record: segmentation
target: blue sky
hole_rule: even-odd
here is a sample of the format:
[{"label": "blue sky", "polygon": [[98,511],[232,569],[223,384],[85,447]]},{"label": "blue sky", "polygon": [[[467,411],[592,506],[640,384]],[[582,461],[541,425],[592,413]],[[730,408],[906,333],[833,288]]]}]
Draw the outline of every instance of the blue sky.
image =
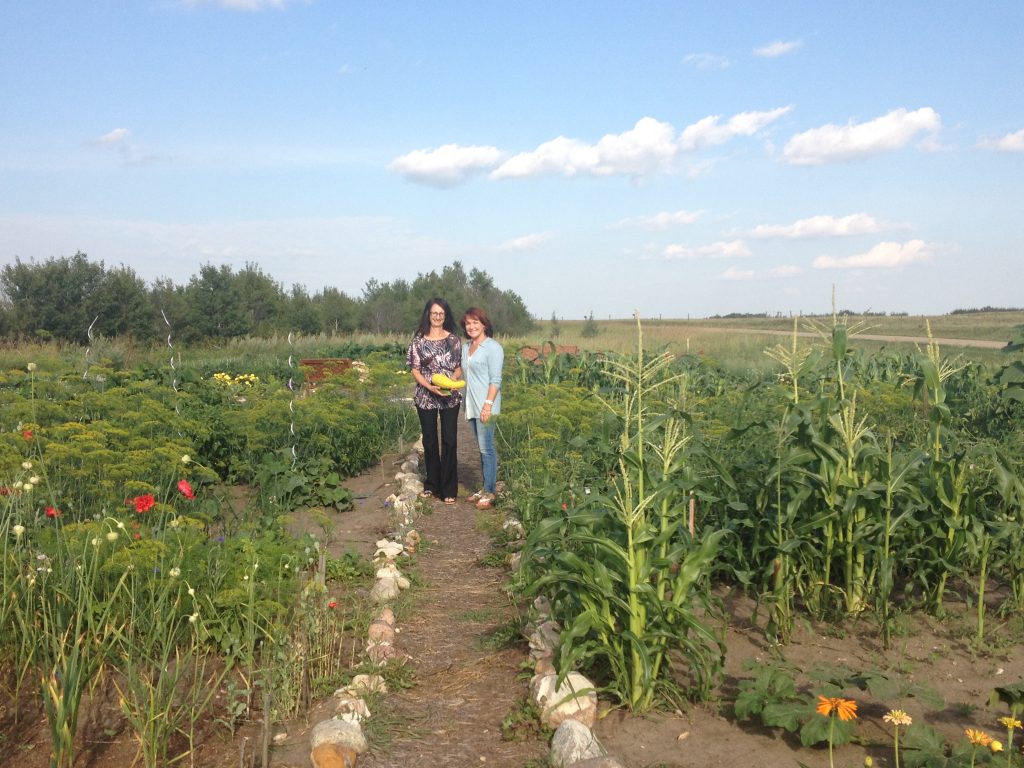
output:
[{"label": "blue sky", "polygon": [[411,278],[457,261],[489,271],[499,286],[517,291],[537,317],[630,316],[696,317],[733,312],[827,312],[834,285],[840,308],[934,314],[965,307],[1023,305],[1024,185],[1024,2],[857,2],[330,2],[323,0],[0,1],[0,264],[85,253],[93,260],[131,266],[142,278],[184,282],[204,264],[258,265],[285,286],[335,287],[357,297],[369,279]]}]

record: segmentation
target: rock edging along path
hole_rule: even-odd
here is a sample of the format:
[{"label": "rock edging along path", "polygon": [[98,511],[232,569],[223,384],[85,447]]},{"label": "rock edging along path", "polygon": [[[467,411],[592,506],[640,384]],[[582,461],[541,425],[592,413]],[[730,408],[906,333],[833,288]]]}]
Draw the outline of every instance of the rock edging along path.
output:
[{"label": "rock edging along path", "polygon": [[[529,658],[522,646],[510,648],[488,641],[497,629],[506,637],[521,623],[502,586],[508,570],[481,565],[491,549],[487,528],[496,529],[499,519],[484,520],[496,513],[480,513],[466,500],[452,506],[434,502],[428,515],[423,511],[417,453],[412,452],[401,461],[392,492],[383,502],[389,537],[377,541],[374,559],[378,567],[370,598],[376,605],[363,655],[374,663],[407,663],[413,671],[413,686],[407,690],[387,692],[381,677],[360,675],[333,696],[334,716],[316,723],[309,735],[310,759],[315,768],[343,768],[416,764],[518,766],[547,757],[547,764],[558,766],[621,766],[607,755],[592,730],[598,701],[592,682],[573,672],[560,687],[551,662],[558,633],[542,598],[533,603]],[[363,734],[363,723],[372,716],[363,698],[373,691],[383,692],[402,727],[394,728],[390,744],[377,749]],[[549,747],[540,729],[526,729],[525,739],[511,743],[503,738],[502,722],[523,709],[526,694],[548,729],[557,729]],[[403,610],[400,627],[391,606],[411,584],[403,572],[412,554],[418,554],[414,568],[419,581],[412,609]],[[471,490],[479,481],[474,442],[463,440],[459,463]],[[511,516],[502,527],[521,532],[522,526]],[[525,671],[532,663],[534,676],[527,685]]]}]

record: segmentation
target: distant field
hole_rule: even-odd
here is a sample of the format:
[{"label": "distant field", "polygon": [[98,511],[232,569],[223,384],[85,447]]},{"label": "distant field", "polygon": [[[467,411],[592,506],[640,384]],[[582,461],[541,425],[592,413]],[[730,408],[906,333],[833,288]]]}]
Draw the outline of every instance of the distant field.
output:
[{"label": "distant field", "polygon": [[[730,367],[745,368],[772,368],[775,364],[763,354],[765,349],[790,342],[777,332],[792,333],[794,318],[720,318],[716,319],[680,320],[643,319],[645,346],[650,350],[667,347],[681,353],[690,352],[711,357]],[[846,319],[850,327],[859,326],[862,333],[875,336],[906,337],[900,340],[878,341],[856,338],[853,345],[870,350],[886,347],[904,349],[920,346],[930,323],[933,338],[985,341],[997,348],[983,348],[940,343],[944,356],[958,356],[981,363],[1000,364],[1006,362],[1006,354],[997,349],[1024,330],[1024,312],[993,312],[937,316],[877,317],[850,316]],[[581,336],[584,321],[560,321],[557,343],[595,351],[631,352],[636,347],[636,323],[632,320],[597,320],[599,335],[588,338]],[[527,338],[509,340],[509,346],[535,345],[551,338],[551,321],[540,321],[536,333]],[[813,334],[811,322],[830,327],[831,316],[798,317],[798,331]],[[805,345],[815,343],[813,335],[800,338],[800,343]]]}]

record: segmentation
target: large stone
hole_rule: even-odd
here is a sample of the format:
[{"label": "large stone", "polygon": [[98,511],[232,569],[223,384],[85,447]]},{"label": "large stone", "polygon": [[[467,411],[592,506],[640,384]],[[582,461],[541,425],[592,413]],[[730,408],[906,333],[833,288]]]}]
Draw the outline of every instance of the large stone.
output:
[{"label": "large stone", "polygon": [[574,672],[567,675],[561,686],[556,688],[557,674],[534,676],[531,686],[534,702],[541,708],[541,719],[549,727],[556,728],[569,719],[576,720],[588,727],[592,727],[596,721],[597,709],[597,697],[594,684],[581,674]]},{"label": "large stone", "polygon": [[378,580],[371,589],[370,595],[370,599],[377,604],[385,603],[396,598],[400,593],[401,590],[396,579],[390,578]]},{"label": "large stone", "polygon": [[356,768],[358,754],[355,750],[336,744],[320,744],[311,751],[310,759],[314,768]]},{"label": "large stone", "polygon": [[350,749],[361,755],[369,746],[360,726],[356,723],[336,718],[332,718],[318,723],[313,727],[310,737],[310,747],[314,750],[319,746],[325,744],[332,744]]},{"label": "large stone", "polygon": [[367,656],[374,662],[378,664],[382,664],[387,661],[398,657],[398,651],[392,643],[384,641],[377,641],[367,645],[366,650]]},{"label": "large stone", "polygon": [[394,626],[388,623],[381,621],[374,621],[369,625],[368,632],[368,640],[372,642],[377,642],[382,641],[390,643],[394,643],[396,635]]},{"label": "large stone", "polygon": [[594,757],[578,761],[572,764],[572,768],[626,768],[618,759],[611,756],[605,755],[606,756]]},{"label": "large stone", "polygon": [[557,648],[562,628],[558,622],[549,619],[536,627],[529,637],[529,646],[531,650],[531,656],[536,659],[546,656],[551,656]]},{"label": "large stone", "polygon": [[401,543],[388,540],[389,539],[381,539],[376,542],[377,549],[373,558],[384,558],[387,560],[392,561],[404,552],[404,547]]},{"label": "large stone", "polygon": [[349,694],[357,696],[373,693],[387,693],[387,688],[386,683],[382,676],[374,674],[360,674],[353,677],[352,682],[344,689],[342,689],[334,695],[345,694]]},{"label": "large stone", "polygon": [[574,720],[567,720],[558,727],[551,741],[549,759],[552,766],[559,768],[577,765],[580,761],[603,757],[605,751],[589,727]]},{"label": "large stone", "polygon": [[335,716],[340,719],[345,721],[358,723],[370,717],[371,713],[363,699],[359,697],[343,693],[339,691],[335,693],[334,697],[335,701]]}]

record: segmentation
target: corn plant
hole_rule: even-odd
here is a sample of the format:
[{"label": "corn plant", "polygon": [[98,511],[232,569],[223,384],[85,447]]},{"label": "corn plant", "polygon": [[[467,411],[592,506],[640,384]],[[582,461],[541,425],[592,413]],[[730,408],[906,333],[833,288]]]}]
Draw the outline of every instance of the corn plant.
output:
[{"label": "corn plant", "polygon": [[670,696],[675,687],[668,669],[675,651],[686,660],[694,694],[706,695],[720,672],[723,645],[705,619],[710,607],[701,583],[717,553],[724,531],[711,531],[699,541],[689,536],[688,492],[676,482],[685,471],[690,437],[681,420],[671,414],[653,412],[657,393],[679,379],[667,372],[672,359],[666,353],[645,361],[639,320],[637,358],[611,360],[608,373],[623,391],[622,401],[604,401],[621,419],[623,427],[619,442],[618,471],[607,492],[592,494],[589,501],[543,520],[529,536],[523,561],[544,568],[529,587],[531,592],[551,591],[556,612],[565,620],[558,665],[563,676],[578,665],[604,661],[610,675],[609,687],[631,710],[649,710],[660,694]]}]

